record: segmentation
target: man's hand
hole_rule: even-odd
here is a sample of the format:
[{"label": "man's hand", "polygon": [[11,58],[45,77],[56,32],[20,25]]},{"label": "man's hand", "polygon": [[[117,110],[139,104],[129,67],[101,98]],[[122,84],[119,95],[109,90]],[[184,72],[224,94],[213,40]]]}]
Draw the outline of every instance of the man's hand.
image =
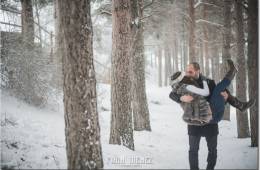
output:
[{"label": "man's hand", "polygon": [[228,97],[228,93],[225,91],[220,93],[222,94],[221,95],[224,97],[225,101],[226,101]]},{"label": "man's hand", "polygon": [[185,96],[181,96],[180,100],[183,102],[190,103],[193,99],[193,97],[189,95],[183,95]]}]

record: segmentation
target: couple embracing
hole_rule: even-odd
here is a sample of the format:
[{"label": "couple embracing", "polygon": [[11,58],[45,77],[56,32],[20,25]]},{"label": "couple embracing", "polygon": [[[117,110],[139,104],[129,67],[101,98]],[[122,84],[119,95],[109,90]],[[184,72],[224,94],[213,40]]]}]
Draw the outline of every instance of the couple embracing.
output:
[{"label": "couple embracing", "polygon": [[221,81],[216,85],[214,80],[212,80],[204,76],[200,72],[200,67],[198,63],[194,62],[188,65],[186,69],[186,72],[184,77],[181,76],[181,72],[176,72],[171,76],[172,86],[172,90],[170,94],[170,98],[181,105],[182,109],[184,110],[183,119],[188,125],[189,145],[189,157],[190,169],[195,170],[199,169],[198,161],[198,157],[199,145],[201,137],[205,137],[207,142],[208,150],[207,165],[206,170],[213,170],[216,164],[217,156],[217,137],[219,132],[218,129],[218,122],[222,119],[224,112],[226,102],[243,112],[254,104],[256,100],[249,100],[249,102],[243,102],[239,100],[235,97],[231,95],[229,91],[226,89],[230,84],[237,72],[237,70],[232,60],[227,60],[229,66],[229,70]]}]

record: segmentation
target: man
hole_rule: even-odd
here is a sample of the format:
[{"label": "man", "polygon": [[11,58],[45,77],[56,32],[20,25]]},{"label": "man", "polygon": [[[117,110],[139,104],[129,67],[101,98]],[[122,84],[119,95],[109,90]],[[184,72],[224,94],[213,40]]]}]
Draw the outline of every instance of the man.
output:
[{"label": "man", "polygon": [[[207,145],[208,147],[207,170],[213,170],[216,164],[217,156],[217,137],[219,132],[218,129],[218,124],[216,123],[212,123],[202,126],[200,126],[188,125],[189,145],[190,146],[189,151],[189,157],[190,169],[195,170],[199,169],[198,162],[198,157],[199,145],[201,137],[205,137],[206,139]],[[207,98],[206,96],[206,98],[208,102],[214,89],[216,85],[214,81],[214,80],[209,79],[200,74],[200,67],[198,63],[194,62],[187,66],[186,72],[186,76],[189,76],[195,78],[200,87],[203,88],[203,84],[201,80],[206,79],[209,88],[210,94]],[[226,101],[230,103],[233,106],[237,108],[242,111],[246,109],[252,105],[253,101],[246,102],[242,102],[233,96],[227,90],[224,92],[222,92],[222,95]],[[193,97],[189,95],[180,96],[179,97],[177,93],[172,93],[171,98],[175,101],[179,103],[182,102],[191,102],[193,99]]]}]

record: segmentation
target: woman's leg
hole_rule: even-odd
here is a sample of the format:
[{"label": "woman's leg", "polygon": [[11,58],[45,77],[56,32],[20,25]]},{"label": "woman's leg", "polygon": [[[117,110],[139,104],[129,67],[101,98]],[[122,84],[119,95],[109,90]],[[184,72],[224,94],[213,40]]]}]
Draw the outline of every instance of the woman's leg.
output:
[{"label": "woman's leg", "polygon": [[225,77],[224,77],[221,82],[218,83],[215,87],[213,91],[212,96],[215,95],[221,95],[222,97],[221,92],[222,92],[230,85],[231,81],[232,80],[230,80]]},{"label": "woman's leg", "polygon": [[218,122],[222,119],[225,107],[225,102],[224,98],[221,94],[221,92],[225,90],[228,86],[230,84],[230,80],[224,78],[221,82],[217,84],[213,91],[212,95],[210,99],[210,105],[212,113],[213,114],[212,117],[214,121],[214,122]]},{"label": "woman's leg", "polygon": [[230,69],[225,76],[221,82],[217,84],[213,91],[213,92],[210,99],[210,106],[212,111],[213,117],[213,121],[217,122],[221,120],[223,116],[225,107],[225,101],[221,93],[223,91],[230,85],[231,81],[234,77],[237,72],[237,70],[234,65],[232,61],[233,60],[228,60],[228,62]]}]

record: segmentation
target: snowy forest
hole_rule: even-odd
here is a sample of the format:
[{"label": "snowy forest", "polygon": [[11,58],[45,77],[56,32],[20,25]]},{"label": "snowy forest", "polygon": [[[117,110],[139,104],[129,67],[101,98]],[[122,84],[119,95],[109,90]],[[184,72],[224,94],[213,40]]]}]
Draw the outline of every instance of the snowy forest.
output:
[{"label": "snowy forest", "polygon": [[[181,96],[174,101],[169,96],[173,89],[173,74],[179,72],[183,76],[188,74],[190,66],[202,76],[215,81],[218,86],[231,67],[227,61],[233,61],[236,73],[227,89],[229,91],[227,99],[222,97],[225,102],[222,120],[216,123],[218,127],[217,143],[214,150],[216,162],[213,167],[209,168],[211,151],[208,138],[203,136],[198,142],[197,161],[201,169],[223,169],[258,169],[259,164],[258,135],[259,94],[258,59],[258,0],[1,0],[0,21],[1,58],[0,62],[1,76],[0,84],[1,100],[0,104],[1,118],[1,169],[8,169],[188,169],[192,169],[191,148],[194,144],[188,131],[192,125],[185,122],[183,115],[187,112],[183,106],[184,101]],[[212,111],[211,100],[205,103]],[[199,63],[199,69],[195,68],[191,63]],[[195,100],[189,106],[195,107]],[[206,127],[210,124],[195,127]],[[216,113],[208,111],[212,116]]]}]

